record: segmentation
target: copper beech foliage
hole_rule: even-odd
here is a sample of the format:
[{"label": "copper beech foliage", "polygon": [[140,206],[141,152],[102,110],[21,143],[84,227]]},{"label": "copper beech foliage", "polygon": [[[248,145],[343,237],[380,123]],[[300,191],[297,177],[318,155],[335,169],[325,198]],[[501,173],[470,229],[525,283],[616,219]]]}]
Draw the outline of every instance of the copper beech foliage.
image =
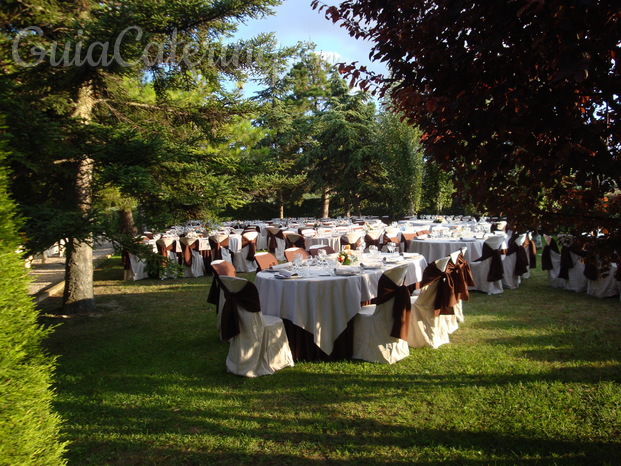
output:
[{"label": "copper beech foliage", "polygon": [[561,224],[569,225],[578,232],[598,228],[619,233],[619,202],[615,201],[621,176],[619,153],[621,138],[619,117],[621,89],[619,58],[621,54],[621,4],[616,0],[463,0],[439,1],[413,0],[346,0],[333,7],[314,0],[311,5],[357,38],[370,40],[374,44],[369,58],[386,63],[391,76],[376,75],[355,64],[341,64],[341,71],[360,87],[390,98],[393,108],[422,129],[426,154],[454,173],[460,195],[484,211],[508,216],[524,228],[537,228],[556,232]]}]

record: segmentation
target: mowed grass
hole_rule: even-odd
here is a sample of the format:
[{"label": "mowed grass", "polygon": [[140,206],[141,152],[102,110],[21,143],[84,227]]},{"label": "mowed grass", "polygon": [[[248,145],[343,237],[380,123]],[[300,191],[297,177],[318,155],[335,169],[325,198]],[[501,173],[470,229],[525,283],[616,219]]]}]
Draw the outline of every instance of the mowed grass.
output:
[{"label": "mowed grass", "polygon": [[63,435],[70,443],[67,457],[71,464],[197,464],[420,463],[493,464],[537,463],[544,464],[618,464],[621,460],[621,304],[618,297],[603,299],[548,287],[545,274],[538,270],[517,290],[506,290],[502,295],[490,296],[475,292],[464,306],[465,321],[451,337],[451,344],[435,349],[412,349],[409,358],[390,366],[354,361],[297,364],[270,376],[248,379],[228,374],[224,366],[229,344],[217,340],[214,308],[206,302],[211,278],[123,282],[120,260],[113,257],[95,272],[98,314],[68,318],[57,317],[59,301],[54,297],[41,304],[45,322],[59,325],[47,343],[50,352],[58,356],[56,408],[65,420]]}]

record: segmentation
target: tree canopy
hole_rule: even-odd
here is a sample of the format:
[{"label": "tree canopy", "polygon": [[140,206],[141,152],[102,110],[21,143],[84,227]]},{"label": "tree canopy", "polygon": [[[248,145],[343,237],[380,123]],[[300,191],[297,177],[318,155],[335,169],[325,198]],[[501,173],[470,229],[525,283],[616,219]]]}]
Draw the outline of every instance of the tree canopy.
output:
[{"label": "tree canopy", "polygon": [[331,7],[315,0],[312,7],[324,10],[326,17],[346,28],[352,36],[371,40],[374,44],[369,57],[386,63],[391,76],[377,76],[354,64],[342,64],[340,69],[362,88],[389,95],[394,109],[422,129],[426,154],[436,160],[444,169],[453,171],[460,196],[480,209],[504,214],[530,227],[557,228],[561,224],[572,225],[577,231],[599,227],[619,231],[619,212],[609,200],[618,196],[621,171],[620,155],[621,141],[620,103],[621,10],[617,1],[563,0],[503,0],[498,2],[463,0],[444,2],[428,0],[348,0]]}]

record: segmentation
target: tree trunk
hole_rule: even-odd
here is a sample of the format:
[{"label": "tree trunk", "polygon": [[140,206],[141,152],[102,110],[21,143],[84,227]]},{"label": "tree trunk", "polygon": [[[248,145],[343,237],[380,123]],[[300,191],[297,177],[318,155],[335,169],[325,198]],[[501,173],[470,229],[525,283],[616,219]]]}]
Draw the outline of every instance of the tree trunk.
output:
[{"label": "tree trunk", "polygon": [[329,218],[330,197],[329,188],[325,187],[322,193],[322,211],[321,218]]},{"label": "tree trunk", "polygon": [[[93,281],[92,238],[82,241],[70,237],[67,244],[65,274],[65,287],[63,297],[63,308],[66,313],[88,313],[94,311],[95,307]],[[86,156],[78,162],[75,185],[76,201],[76,206],[86,222],[92,205],[93,160]],[[86,125],[91,121],[94,102],[92,84],[88,81],[79,89],[73,116],[82,119]]]},{"label": "tree trunk", "polygon": [[282,219],[284,218],[284,204],[285,203],[281,202],[279,204],[279,218]]},{"label": "tree trunk", "polygon": [[92,247],[90,243],[84,241],[80,242],[73,238],[69,238],[67,243],[66,254],[65,281],[65,285],[63,297],[63,308],[65,313],[73,313],[86,314],[95,311],[95,305],[93,287],[93,270]]},{"label": "tree trunk", "polygon": [[135,236],[137,232],[134,221],[132,209],[122,209],[119,211],[120,219],[120,228],[122,233],[130,235]]}]

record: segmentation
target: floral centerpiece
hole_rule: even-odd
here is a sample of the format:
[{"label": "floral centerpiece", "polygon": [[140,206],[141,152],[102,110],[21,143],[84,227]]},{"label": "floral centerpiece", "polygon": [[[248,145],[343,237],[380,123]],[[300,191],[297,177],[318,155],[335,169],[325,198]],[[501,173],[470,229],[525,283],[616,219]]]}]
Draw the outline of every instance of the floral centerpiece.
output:
[{"label": "floral centerpiece", "polygon": [[350,245],[344,245],[341,252],[338,253],[337,257],[337,261],[342,265],[351,265],[358,260],[358,258],[354,251],[351,249]]}]

